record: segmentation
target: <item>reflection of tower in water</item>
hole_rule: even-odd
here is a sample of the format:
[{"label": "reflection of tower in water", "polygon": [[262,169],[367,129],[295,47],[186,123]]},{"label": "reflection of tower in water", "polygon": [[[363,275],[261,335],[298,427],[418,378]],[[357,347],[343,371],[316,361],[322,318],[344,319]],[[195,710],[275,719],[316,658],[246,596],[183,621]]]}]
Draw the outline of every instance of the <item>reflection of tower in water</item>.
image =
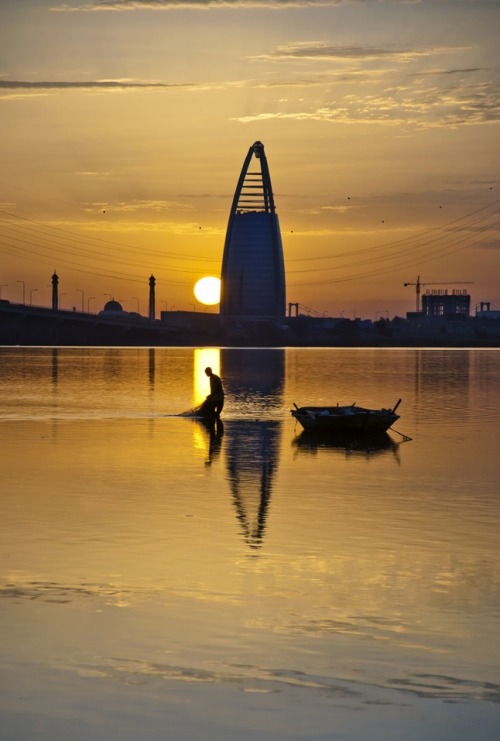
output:
[{"label": "reflection of tower in water", "polygon": [[271,496],[273,479],[276,472],[279,456],[281,433],[281,421],[249,421],[234,421],[226,423],[225,445],[227,472],[237,516],[243,530],[245,540],[251,548],[257,548],[261,546],[266,525],[267,513]]},{"label": "reflection of tower in water", "polygon": [[254,549],[260,547],[265,530],[267,514],[278,464],[281,439],[281,420],[271,419],[274,410],[281,411],[285,371],[285,354],[283,349],[262,350],[252,349],[221,349],[221,367],[227,398],[227,413],[241,418],[228,420],[225,425],[224,447],[228,479],[235,508],[247,544]]},{"label": "reflection of tower in water", "polygon": [[285,351],[281,349],[232,349],[220,349],[221,373],[226,394],[226,405],[225,414],[230,413],[234,416],[246,416],[250,415],[253,419],[270,417],[274,410],[281,412],[285,373]]}]

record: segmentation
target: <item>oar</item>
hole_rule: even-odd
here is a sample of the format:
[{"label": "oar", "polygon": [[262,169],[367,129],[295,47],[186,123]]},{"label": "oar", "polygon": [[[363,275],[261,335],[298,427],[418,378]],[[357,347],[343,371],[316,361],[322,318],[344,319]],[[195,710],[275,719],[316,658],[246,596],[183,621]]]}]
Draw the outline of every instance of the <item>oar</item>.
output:
[{"label": "oar", "polygon": [[405,434],[398,431],[391,427],[392,428],[389,428],[391,431],[399,435],[403,438],[403,441],[412,441],[413,439]]},{"label": "oar", "polygon": [[392,413],[395,413],[400,404],[402,400],[403,399],[399,399],[398,401],[392,410]]}]

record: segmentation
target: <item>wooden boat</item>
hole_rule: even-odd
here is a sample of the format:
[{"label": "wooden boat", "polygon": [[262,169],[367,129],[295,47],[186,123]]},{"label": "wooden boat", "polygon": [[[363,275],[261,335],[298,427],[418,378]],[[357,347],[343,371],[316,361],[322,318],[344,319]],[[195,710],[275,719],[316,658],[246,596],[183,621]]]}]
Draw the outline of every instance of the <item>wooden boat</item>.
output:
[{"label": "wooden boat", "polygon": [[299,407],[295,404],[295,409],[290,411],[292,415],[306,430],[320,433],[342,435],[353,434],[357,435],[378,434],[386,432],[399,417],[396,411],[401,402],[401,398],[392,409],[369,409],[358,406],[354,403],[349,406],[341,406],[323,407],[309,406]]}]

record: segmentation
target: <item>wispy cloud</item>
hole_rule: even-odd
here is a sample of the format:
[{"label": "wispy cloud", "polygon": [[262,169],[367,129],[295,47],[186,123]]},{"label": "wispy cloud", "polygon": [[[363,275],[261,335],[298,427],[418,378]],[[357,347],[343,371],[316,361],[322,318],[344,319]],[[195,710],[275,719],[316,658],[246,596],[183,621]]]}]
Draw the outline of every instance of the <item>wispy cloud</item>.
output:
[{"label": "wispy cloud", "polygon": [[104,80],[82,81],[34,81],[12,80],[0,80],[0,89],[14,90],[23,89],[30,89],[34,90],[41,89],[104,89],[108,90],[113,89],[161,88],[169,88],[190,87],[190,84],[173,84],[161,82],[142,82],[130,80]]},{"label": "wispy cloud", "polygon": [[[256,8],[274,10],[278,9],[295,8],[332,7],[348,2],[357,2],[361,0],[100,0],[93,2],[86,2],[74,5],[67,3],[58,4],[50,8],[54,11],[65,12],[123,11],[148,10],[176,10],[183,9],[196,10],[219,9],[235,9]],[[404,3],[409,0],[399,0]]]},{"label": "wispy cloud", "polygon": [[326,61],[337,60],[372,60],[376,59],[389,60],[400,60],[409,61],[419,57],[425,57],[434,56],[445,53],[462,52],[473,47],[442,46],[419,49],[404,49],[392,47],[372,46],[362,46],[338,44],[334,44],[324,41],[317,41],[313,42],[296,42],[280,46],[270,53],[252,57],[253,61],[304,60],[322,60]]},{"label": "wispy cloud", "polygon": [[9,100],[38,97],[51,94],[69,92],[73,91],[86,93],[131,93],[145,91],[204,90],[222,88],[226,83],[170,83],[154,81],[112,80],[67,81],[59,80],[47,80],[43,81],[27,80],[0,80],[0,99]]},{"label": "wispy cloud", "polygon": [[437,69],[423,70],[419,71],[418,75],[456,75],[473,74],[487,71],[491,71],[487,68],[481,68],[468,68],[446,69]]},{"label": "wispy cloud", "polygon": [[424,128],[436,128],[440,127],[455,128],[459,126],[498,123],[500,119],[500,98],[498,86],[487,82],[471,85],[459,81],[456,85],[446,88],[434,86],[425,87],[417,86],[395,87],[373,95],[341,96],[330,104],[313,110],[262,112],[253,116],[249,115],[235,119],[243,123],[264,121],[272,119],[284,119],[306,121],[319,121],[327,123],[368,124]]},{"label": "wispy cloud", "polygon": [[203,91],[235,89],[247,89],[251,90],[262,89],[314,87],[332,83],[341,84],[351,84],[362,83],[375,79],[383,73],[377,70],[373,71],[369,70],[358,71],[354,70],[347,73],[328,73],[309,77],[284,80],[275,79],[263,80],[251,78],[247,79],[197,82],[171,83],[156,81],[116,80],[89,80],[85,81],[53,80],[38,81],[34,80],[0,80],[0,98],[12,100],[27,97],[33,97],[60,92],[71,91],[95,93],[106,92],[131,93],[145,91]]},{"label": "wispy cloud", "polygon": [[134,199],[130,201],[112,202],[114,203],[102,202],[89,204],[83,209],[89,213],[98,213],[117,214],[134,213],[146,211],[161,213],[169,211],[191,211],[192,207],[184,203],[175,202],[153,199],[155,200]]}]

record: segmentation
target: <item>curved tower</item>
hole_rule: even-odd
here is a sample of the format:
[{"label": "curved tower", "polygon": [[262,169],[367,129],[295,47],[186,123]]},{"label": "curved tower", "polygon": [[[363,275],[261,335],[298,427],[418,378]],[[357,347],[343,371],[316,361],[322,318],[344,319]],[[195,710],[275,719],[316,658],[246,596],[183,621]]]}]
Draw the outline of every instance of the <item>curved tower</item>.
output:
[{"label": "curved tower", "polygon": [[229,217],[222,264],[220,314],[224,322],[229,323],[241,321],[281,321],[285,316],[285,277],[283,253],[278,217],[276,213],[269,171],[263,143],[257,141],[249,149],[237,185]]}]

